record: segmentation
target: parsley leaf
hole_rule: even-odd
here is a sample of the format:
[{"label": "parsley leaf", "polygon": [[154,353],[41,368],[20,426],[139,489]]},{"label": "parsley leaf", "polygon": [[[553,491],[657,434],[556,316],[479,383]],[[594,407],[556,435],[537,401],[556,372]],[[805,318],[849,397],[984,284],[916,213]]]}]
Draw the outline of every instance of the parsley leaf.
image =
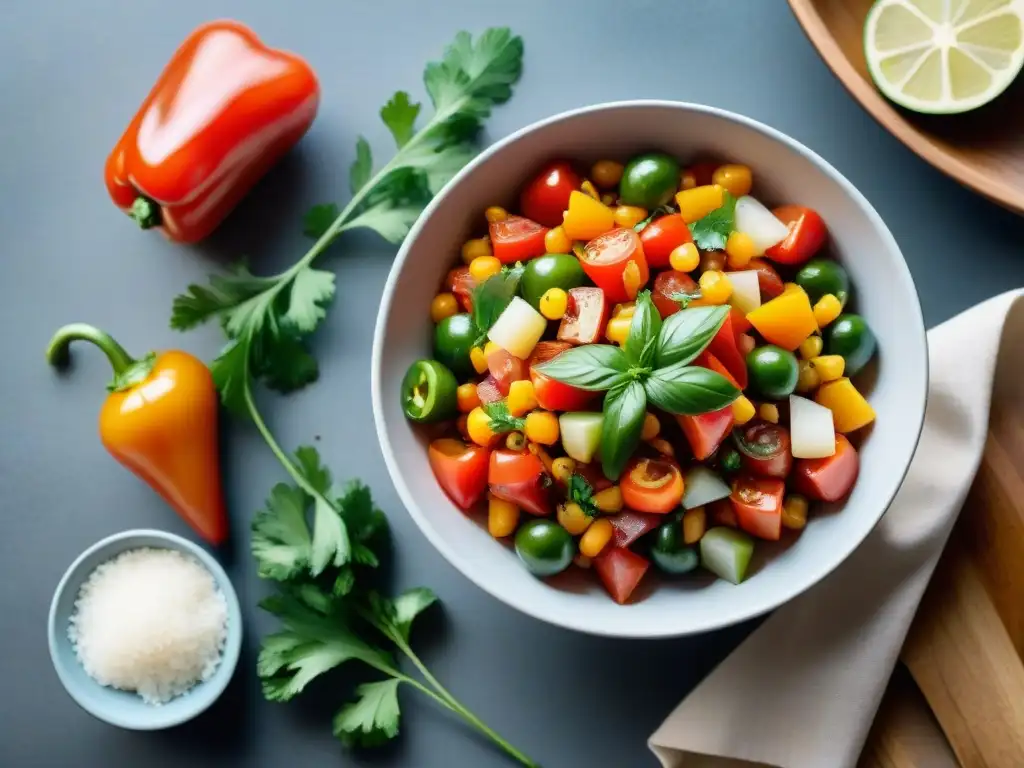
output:
[{"label": "parsley leaf", "polygon": [[252,524],[253,533],[251,547],[258,564],[258,573],[261,578],[286,580],[308,566],[311,548],[311,535],[306,522],[307,496],[299,489],[284,483],[279,483],[273,487],[266,503],[267,510],[258,512]]},{"label": "parsley leaf", "polygon": [[694,242],[701,250],[720,250],[724,249],[729,235],[735,227],[735,212],[736,200],[729,192],[724,192],[723,202],[722,206],[712,211],[689,225]]},{"label": "parsley leaf", "polygon": [[380,116],[382,120],[390,130],[398,147],[402,148],[410,139],[413,135],[415,122],[422,106],[417,103],[410,103],[408,93],[400,91],[395,93],[386,105],[380,110]]},{"label": "parsley leaf", "polygon": [[312,332],[326,315],[326,309],[335,296],[335,278],[333,273],[308,267],[298,272],[292,280],[287,309],[283,315],[283,321],[289,324],[297,333],[306,334]]},{"label": "parsley leaf", "polygon": [[525,418],[512,416],[509,411],[506,402],[503,400],[483,404],[483,408],[489,419],[489,424],[491,431],[495,434],[501,434],[523,429],[525,425]]},{"label": "parsley leaf", "polygon": [[368,747],[380,745],[393,738],[398,734],[400,718],[400,709],[397,695],[400,679],[393,679],[360,685],[356,690],[357,700],[344,706],[336,715],[333,722],[333,733],[347,746],[357,746]]},{"label": "parsley leaf", "polygon": [[306,212],[303,221],[303,231],[306,236],[314,239],[318,239],[325,234],[340,214],[340,208],[333,203],[315,205]]},{"label": "parsley leaf", "polygon": [[346,231],[360,227],[372,229],[387,241],[396,244],[400,244],[410,230],[422,211],[422,206],[413,204],[403,205],[394,205],[390,203],[384,203],[379,206],[368,208],[345,225],[342,229]]},{"label": "parsley leaf", "polygon": [[472,319],[479,333],[475,345],[479,346],[486,341],[486,334],[515,297],[525,268],[519,262],[513,267],[505,267],[497,274],[489,278],[472,291],[472,304],[473,308]]},{"label": "parsley leaf", "polygon": [[595,517],[598,513],[598,509],[596,504],[593,499],[594,491],[590,483],[581,474],[575,473],[570,476],[567,489],[567,500],[577,503],[588,517]]},{"label": "parsley leaf", "polygon": [[371,147],[364,137],[360,136],[357,141],[356,150],[356,158],[350,167],[349,176],[351,193],[357,194],[371,178],[373,164]]}]

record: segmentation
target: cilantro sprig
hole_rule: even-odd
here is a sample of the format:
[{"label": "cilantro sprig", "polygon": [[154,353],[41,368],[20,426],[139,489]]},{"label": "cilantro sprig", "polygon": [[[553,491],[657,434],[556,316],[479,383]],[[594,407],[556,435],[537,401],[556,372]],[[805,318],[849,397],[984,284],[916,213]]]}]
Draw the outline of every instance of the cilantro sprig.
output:
[{"label": "cilantro sprig", "polygon": [[583,512],[589,517],[595,517],[599,511],[596,503],[594,500],[594,489],[587,479],[578,473],[574,473],[569,478],[567,486],[567,497],[569,501],[574,502],[579,505]]},{"label": "cilantro sprig", "polygon": [[724,250],[730,233],[735,229],[735,218],[736,198],[726,191],[723,194],[723,204],[719,207],[689,225],[693,240],[697,247],[703,250]]},{"label": "cilantro sprig", "polygon": [[490,430],[495,434],[502,434],[524,429],[526,421],[524,417],[516,417],[511,414],[505,401],[499,400],[489,403],[483,404],[483,409],[488,417]]}]

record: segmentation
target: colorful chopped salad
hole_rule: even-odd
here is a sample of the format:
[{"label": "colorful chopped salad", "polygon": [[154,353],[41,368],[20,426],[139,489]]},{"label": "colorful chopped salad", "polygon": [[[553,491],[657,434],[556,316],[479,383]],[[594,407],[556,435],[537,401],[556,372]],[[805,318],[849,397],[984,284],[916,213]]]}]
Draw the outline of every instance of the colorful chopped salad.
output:
[{"label": "colorful chopped salad", "polygon": [[489,235],[468,241],[429,308],[434,326],[434,356],[411,365],[400,388],[406,417],[430,425],[429,462],[439,484],[454,503],[468,513],[486,507],[487,529],[495,539],[511,541],[525,568],[541,578],[575,566],[592,569],[615,601],[626,603],[651,566],[673,576],[703,568],[737,585],[745,578],[757,539],[773,541],[805,527],[811,502],[836,502],[850,494],[859,472],[858,452],[849,436],[874,421],[873,409],[852,380],[875,354],[876,340],[863,317],[846,311],[852,285],[842,265],[821,255],[828,233],[820,214],[799,204],[770,209],[752,196],[752,172],[746,165],[699,162],[683,169],[672,156],[649,152],[624,164],[602,159],[584,179],[569,161],[553,162],[522,189],[518,216],[496,206],[485,211]]}]

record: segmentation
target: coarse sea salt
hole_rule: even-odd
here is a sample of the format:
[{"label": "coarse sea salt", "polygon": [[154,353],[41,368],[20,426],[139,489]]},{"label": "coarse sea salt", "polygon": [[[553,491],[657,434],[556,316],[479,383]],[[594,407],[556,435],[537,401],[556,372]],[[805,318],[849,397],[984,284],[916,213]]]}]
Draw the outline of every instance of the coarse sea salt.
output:
[{"label": "coarse sea salt", "polygon": [[192,556],[172,549],[142,548],[126,551],[99,565],[84,582],[78,594],[67,634],[86,673],[100,684],[137,693],[148,704],[163,704],[212,676],[220,662],[227,636],[227,604],[211,573]]}]

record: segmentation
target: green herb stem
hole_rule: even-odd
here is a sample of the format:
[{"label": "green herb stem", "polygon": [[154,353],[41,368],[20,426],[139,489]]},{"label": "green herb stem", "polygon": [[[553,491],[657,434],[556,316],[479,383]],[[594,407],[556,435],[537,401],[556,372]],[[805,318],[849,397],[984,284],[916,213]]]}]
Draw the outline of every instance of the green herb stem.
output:
[{"label": "green herb stem", "polygon": [[48,345],[46,352],[46,358],[49,364],[58,367],[65,367],[70,359],[70,346],[73,341],[86,341],[98,347],[106,356],[111,365],[114,376],[107,389],[113,392],[122,391],[139,384],[149,376],[155,363],[155,355],[151,353],[138,360],[131,357],[123,347],[109,334],[91,325],[83,323],[73,323],[64,326],[57,330]]}]

